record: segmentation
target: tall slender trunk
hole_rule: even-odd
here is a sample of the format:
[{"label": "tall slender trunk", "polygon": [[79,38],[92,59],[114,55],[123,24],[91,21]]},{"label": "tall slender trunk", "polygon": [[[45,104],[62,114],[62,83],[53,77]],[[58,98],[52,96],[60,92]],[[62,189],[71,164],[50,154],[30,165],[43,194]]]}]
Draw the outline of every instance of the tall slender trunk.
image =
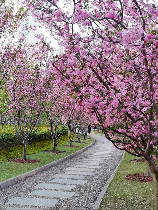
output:
[{"label": "tall slender trunk", "polygon": [[1,126],[3,130],[4,127],[3,116],[1,114]]},{"label": "tall slender trunk", "polygon": [[79,132],[77,135],[78,143],[81,143],[80,136]]},{"label": "tall slender trunk", "polygon": [[53,139],[53,123],[52,122],[48,123],[50,124],[50,129],[51,139]]},{"label": "tall slender trunk", "polygon": [[69,125],[68,126],[68,132],[69,144],[70,148],[72,146],[71,135],[71,133]]},{"label": "tall slender trunk", "polygon": [[54,127],[54,131],[53,142],[53,151],[56,151],[57,143],[57,125],[55,123]]},{"label": "tall slender trunk", "polygon": [[51,138],[53,141],[53,148],[52,148],[54,152],[56,148],[55,147],[55,133],[53,129],[53,122],[51,120],[50,125],[50,130]]},{"label": "tall slender trunk", "polygon": [[1,125],[2,129],[4,128],[4,124],[3,121]]},{"label": "tall slender trunk", "polygon": [[53,142],[53,151],[56,151],[56,139],[54,137]]},{"label": "tall slender trunk", "polygon": [[25,160],[27,160],[26,156],[26,152],[28,143],[27,140],[24,140],[23,143],[23,160],[27,161]]}]

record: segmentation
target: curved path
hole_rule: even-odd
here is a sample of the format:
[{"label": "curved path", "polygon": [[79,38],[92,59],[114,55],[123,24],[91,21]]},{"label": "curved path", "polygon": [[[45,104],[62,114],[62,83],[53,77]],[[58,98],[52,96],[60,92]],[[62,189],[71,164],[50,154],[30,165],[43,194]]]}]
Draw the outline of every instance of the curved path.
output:
[{"label": "curved path", "polygon": [[90,135],[96,139],[96,143],[91,147],[79,155],[58,165],[59,166],[52,167],[47,170],[27,179],[19,182],[19,183],[4,189],[0,193],[0,209],[13,210],[30,210],[28,209],[37,210],[89,210],[93,210],[98,197],[100,193],[104,187],[107,181],[119,163],[122,156],[122,152],[116,149],[105,137],[97,135]]}]

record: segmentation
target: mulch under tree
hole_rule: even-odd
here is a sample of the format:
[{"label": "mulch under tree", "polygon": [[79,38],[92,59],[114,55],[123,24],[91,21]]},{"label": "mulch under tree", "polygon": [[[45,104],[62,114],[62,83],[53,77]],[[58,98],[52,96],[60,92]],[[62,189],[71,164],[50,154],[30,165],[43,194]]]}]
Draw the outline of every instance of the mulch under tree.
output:
[{"label": "mulch under tree", "polygon": [[9,162],[22,163],[36,163],[40,162],[40,160],[36,160],[26,159],[28,160],[20,159],[10,159],[12,160],[8,160]]},{"label": "mulch under tree", "polygon": [[128,174],[126,177],[127,180],[133,181],[148,182],[152,182],[153,180],[154,179],[150,176],[148,176],[142,173],[139,173],[135,174]]},{"label": "mulch under tree", "polygon": [[145,162],[145,158],[141,158],[143,157],[140,158],[132,159],[131,162]]},{"label": "mulch under tree", "polygon": [[[126,177],[126,179],[132,181],[147,182],[152,182],[153,180],[153,178],[149,175],[147,175],[143,173],[139,173],[135,174],[128,174]],[[136,158],[131,160],[131,162],[145,162],[145,158],[139,157],[141,158]]]}]

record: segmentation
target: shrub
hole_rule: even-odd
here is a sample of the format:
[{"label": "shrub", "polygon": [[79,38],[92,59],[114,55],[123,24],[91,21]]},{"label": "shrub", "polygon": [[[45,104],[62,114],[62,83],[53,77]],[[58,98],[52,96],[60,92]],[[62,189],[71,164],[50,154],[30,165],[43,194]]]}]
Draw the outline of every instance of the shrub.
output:
[{"label": "shrub", "polygon": [[[16,138],[14,127],[10,125],[6,125],[3,129],[0,129],[0,149],[4,149],[8,147],[15,146],[21,144],[18,141],[17,136]],[[29,145],[32,142],[38,142],[51,139],[50,133],[48,125],[41,125],[37,130],[36,132],[31,133],[29,137],[30,138]],[[63,135],[67,133],[67,128],[64,127],[62,130],[62,126],[60,126],[58,131],[59,133],[62,132],[62,136]]]}]

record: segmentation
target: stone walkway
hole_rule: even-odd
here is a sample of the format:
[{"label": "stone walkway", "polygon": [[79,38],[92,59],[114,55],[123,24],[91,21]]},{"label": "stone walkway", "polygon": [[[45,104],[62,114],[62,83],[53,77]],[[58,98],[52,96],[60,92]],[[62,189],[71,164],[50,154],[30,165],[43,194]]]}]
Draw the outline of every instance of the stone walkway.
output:
[{"label": "stone walkway", "polygon": [[[32,177],[13,186],[14,190],[10,187],[2,191],[4,199],[2,199],[2,209],[11,210],[28,210],[30,209],[35,210],[39,209],[40,210],[52,209],[57,210],[82,210],[87,209],[92,210],[95,203],[99,194],[106,183],[107,180],[113,172],[120,160],[122,155],[121,151],[115,149],[113,145],[102,136],[92,135],[96,140],[96,144],[91,148],[69,161],[69,163],[65,163],[60,167],[59,165],[59,170],[51,169],[45,171],[42,178],[42,172],[40,175],[40,179],[36,176]],[[29,188],[27,185],[29,179],[32,184]],[[9,193],[9,188],[12,194],[11,196]],[[22,193],[19,192],[21,186]],[[46,176],[48,173],[48,177]],[[52,171],[52,176],[50,170],[51,172]]]}]

